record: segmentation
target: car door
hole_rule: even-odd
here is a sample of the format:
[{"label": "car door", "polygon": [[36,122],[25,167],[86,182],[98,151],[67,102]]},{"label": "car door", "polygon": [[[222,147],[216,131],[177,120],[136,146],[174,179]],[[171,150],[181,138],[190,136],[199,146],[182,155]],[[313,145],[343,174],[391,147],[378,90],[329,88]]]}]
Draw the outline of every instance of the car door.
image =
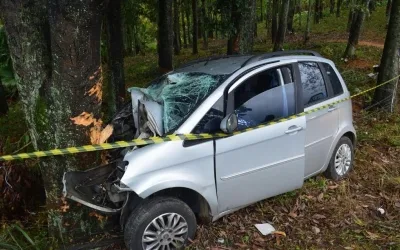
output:
[{"label": "car door", "polygon": [[334,135],[338,132],[339,118],[339,111],[337,108],[337,104],[333,105],[328,105],[337,100],[333,95],[332,88],[326,76],[326,73],[318,62],[306,61],[298,63],[302,86],[303,92],[303,102],[306,112],[311,110],[320,109],[311,113],[306,115],[307,128],[305,142],[305,177],[307,178],[320,172],[320,171],[328,161],[329,156],[328,154],[334,139]]},{"label": "car door", "polygon": [[216,177],[219,211],[222,212],[250,204],[260,200],[298,188],[302,186],[304,173],[304,145],[306,125],[304,116],[269,125],[264,127],[256,127],[261,124],[302,112],[302,108],[298,101],[298,84],[294,82],[294,65],[290,64],[286,65],[272,64],[257,69],[242,77],[226,90],[227,104],[227,114],[236,112],[238,116],[238,128],[242,133],[237,133],[227,138],[216,139],[216,152],[215,156],[216,168]]}]

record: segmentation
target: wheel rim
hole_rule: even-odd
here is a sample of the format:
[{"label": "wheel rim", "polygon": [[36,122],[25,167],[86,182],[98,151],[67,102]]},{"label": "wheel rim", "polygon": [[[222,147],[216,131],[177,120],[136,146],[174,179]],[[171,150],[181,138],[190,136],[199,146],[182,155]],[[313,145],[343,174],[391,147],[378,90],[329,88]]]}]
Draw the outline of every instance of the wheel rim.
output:
[{"label": "wheel rim", "polygon": [[338,149],[335,156],[335,169],[337,174],[341,176],[348,172],[349,169],[351,164],[352,154],[350,146],[347,144],[342,144]]},{"label": "wheel rim", "polygon": [[181,215],[174,213],[167,213],[159,216],[149,223],[144,231],[142,239],[142,244],[143,250],[168,250],[177,249],[184,245],[185,241],[188,236],[188,225],[185,219]]}]

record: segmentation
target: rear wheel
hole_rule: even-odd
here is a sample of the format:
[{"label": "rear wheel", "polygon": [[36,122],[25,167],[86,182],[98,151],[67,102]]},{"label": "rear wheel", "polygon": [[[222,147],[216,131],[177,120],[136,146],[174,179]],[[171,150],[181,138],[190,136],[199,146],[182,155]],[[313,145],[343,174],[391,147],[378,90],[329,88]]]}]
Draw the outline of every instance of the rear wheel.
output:
[{"label": "rear wheel", "polygon": [[335,148],[327,170],[325,172],[326,177],[335,180],[339,180],[344,178],[349,172],[353,166],[354,154],[354,150],[352,141],[347,137],[343,136],[339,141]]},{"label": "rear wheel", "polygon": [[128,249],[135,250],[155,250],[180,249],[187,244],[189,239],[193,239],[195,234],[197,224],[195,216],[193,212],[187,204],[178,199],[170,197],[156,197],[147,201],[146,201],[136,209],[130,216],[125,225],[124,235],[125,243]]}]

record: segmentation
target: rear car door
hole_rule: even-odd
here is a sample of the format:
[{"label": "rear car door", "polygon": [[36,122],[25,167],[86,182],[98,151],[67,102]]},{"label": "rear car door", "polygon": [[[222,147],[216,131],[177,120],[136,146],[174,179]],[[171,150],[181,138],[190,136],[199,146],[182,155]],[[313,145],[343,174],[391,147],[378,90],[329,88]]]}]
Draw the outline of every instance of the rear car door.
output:
[{"label": "rear car door", "polygon": [[305,178],[318,174],[328,161],[329,155],[329,151],[332,145],[335,136],[338,131],[339,121],[339,112],[337,104],[330,104],[335,101],[340,97],[334,95],[333,90],[326,72],[321,63],[312,61],[302,61],[298,63],[300,73],[303,92],[303,103],[306,112],[313,110],[313,112],[306,115],[307,128],[305,142]]},{"label": "rear car door", "polygon": [[215,156],[216,168],[216,177],[219,211],[222,212],[243,206],[301,187],[303,183],[304,169],[304,147],[306,123],[304,116],[298,117],[260,128],[261,124],[274,121],[284,117],[291,116],[303,111],[301,103],[298,102],[299,84],[295,83],[295,64],[282,64],[279,63],[261,67],[242,77],[226,90],[225,95],[227,103],[227,114],[236,112],[238,116],[238,129],[242,132],[226,138],[216,139],[216,152]]}]

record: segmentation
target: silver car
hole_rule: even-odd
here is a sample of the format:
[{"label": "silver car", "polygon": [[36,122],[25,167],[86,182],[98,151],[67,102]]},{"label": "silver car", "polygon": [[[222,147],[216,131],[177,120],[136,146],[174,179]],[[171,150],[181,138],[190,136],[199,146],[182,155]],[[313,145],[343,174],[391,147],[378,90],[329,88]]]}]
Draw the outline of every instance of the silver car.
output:
[{"label": "silver car", "polygon": [[352,168],[356,135],[353,125],[352,108],[348,90],[333,62],[312,51],[287,51],[254,56],[236,56],[213,58],[192,62],[155,80],[146,88],[130,88],[132,102],[122,109],[111,121],[114,131],[109,141],[140,139],[156,136],[210,133],[225,133],[229,136],[207,139],[206,135],[198,136],[193,140],[167,141],[163,143],[110,151],[110,162],[106,165],[83,172],[67,172],[64,176],[64,196],[105,213],[118,213],[128,249],[179,249],[195,236],[197,222],[200,218],[215,221],[221,217],[258,201],[300,188],[306,179],[323,172],[330,178],[337,180],[343,178]]}]

